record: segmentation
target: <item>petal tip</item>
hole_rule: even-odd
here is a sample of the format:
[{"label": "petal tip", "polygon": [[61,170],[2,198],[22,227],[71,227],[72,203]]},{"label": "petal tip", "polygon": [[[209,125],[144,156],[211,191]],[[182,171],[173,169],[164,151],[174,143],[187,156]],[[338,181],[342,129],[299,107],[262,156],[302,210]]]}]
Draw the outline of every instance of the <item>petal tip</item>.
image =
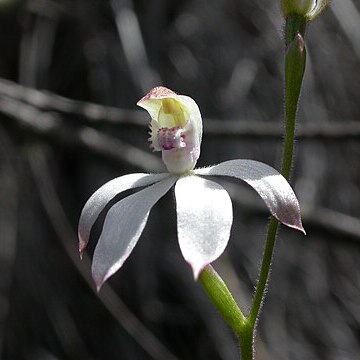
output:
[{"label": "petal tip", "polygon": [[84,244],[80,241],[79,243],[79,247],[78,249],[80,257],[82,258],[83,254],[85,250],[85,248]]},{"label": "petal tip", "polygon": [[84,251],[85,251],[87,245],[87,241],[84,240],[80,234],[81,233],[78,233],[78,237],[79,241],[78,250],[79,251],[80,259],[82,259]]},{"label": "petal tip", "polygon": [[283,222],[283,224],[289,227],[299,231],[306,235],[306,232],[302,224],[302,222],[300,218],[298,221],[289,223],[287,222]]},{"label": "petal tip", "polygon": [[289,204],[281,209],[281,210],[276,212],[275,215],[273,212],[273,214],[277,220],[278,220],[283,224],[289,227],[300,231],[306,236],[306,232],[304,228],[302,223],[300,207],[297,199],[295,195],[295,193]]},{"label": "petal tip", "polygon": [[165,87],[161,86],[157,86],[150,90],[144,97],[140,99],[137,103],[138,106],[141,106],[142,103],[147,100],[153,100],[160,99],[165,97],[172,96],[176,95],[177,94],[173,91]]},{"label": "petal tip", "polygon": [[307,234],[302,224],[302,223],[299,224],[301,225],[295,228],[296,229],[300,231],[305,235],[307,235]]},{"label": "petal tip", "polygon": [[97,292],[98,293],[99,293],[102,287],[107,279],[107,277],[104,278],[98,275],[93,273],[92,276],[95,283],[96,288]]},{"label": "petal tip", "polygon": [[79,254],[79,256],[82,261],[87,245],[87,243],[85,243],[85,242],[81,240],[80,239],[78,248]]}]

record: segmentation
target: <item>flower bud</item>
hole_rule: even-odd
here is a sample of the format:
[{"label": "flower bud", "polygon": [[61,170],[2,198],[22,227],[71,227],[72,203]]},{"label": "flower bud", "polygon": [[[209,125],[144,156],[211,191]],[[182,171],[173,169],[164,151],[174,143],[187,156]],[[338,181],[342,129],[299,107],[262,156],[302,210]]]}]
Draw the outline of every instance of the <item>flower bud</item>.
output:
[{"label": "flower bud", "polygon": [[313,10],[316,5],[316,0],[281,0],[281,5],[283,13],[285,17],[290,14],[296,14],[306,16]]},{"label": "flower bud", "polygon": [[322,12],[327,6],[330,2],[330,0],[280,0],[282,11],[285,18],[289,15],[299,15],[304,17],[307,21],[312,20],[321,14]]}]

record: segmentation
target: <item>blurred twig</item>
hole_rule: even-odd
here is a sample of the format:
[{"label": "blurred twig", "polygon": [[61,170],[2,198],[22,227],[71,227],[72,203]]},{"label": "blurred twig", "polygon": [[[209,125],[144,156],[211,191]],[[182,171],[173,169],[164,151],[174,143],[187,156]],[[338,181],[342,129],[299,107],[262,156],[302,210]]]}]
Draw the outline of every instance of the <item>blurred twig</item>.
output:
[{"label": "blurred twig", "polygon": [[[331,235],[331,241],[336,241],[335,235],[341,236],[341,241],[349,241],[357,243],[355,244],[360,244],[360,219],[354,217],[340,212],[338,211],[322,207],[306,206],[306,204],[302,204],[301,208],[302,212],[302,219],[306,230],[308,231],[309,227],[321,229],[322,232],[327,233]],[[245,206],[247,210],[257,213],[268,214],[267,210],[260,202],[254,201],[254,197],[249,194],[245,189],[240,189],[240,187],[233,184],[227,183],[226,188],[229,192],[233,200],[242,206]]]},{"label": "blurred twig", "polygon": [[345,214],[338,211],[322,207],[310,208],[303,206],[302,216],[304,223],[318,228],[322,231],[326,231],[330,235],[341,235],[341,241],[354,240],[358,244],[360,244],[360,220],[356,217]]},{"label": "blurred twig", "polygon": [[0,97],[4,97],[22,101],[35,107],[40,110],[55,111],[65,114],[77,115],[81,117],[90,124],[102,123],[106,124],[146,126],[144,119],[144,113],[141,111],[128,111],[112,107],[108,107],[96,104],[69,99],[45,90],[40,91],[33,88],[27,87],[5,79],[0,79]]},{"label": "blurred twig", "polygon": [[119,36],[127,63],[131,73],[134,83],[139,89],[144,94],[151,88],[160,83],[160,76],[150,67],[138,19],[131,0],[111,0],[110,3],[115,16],[115,20]]},{"label": "blurred twig", "polygon": [[[46,158],[42,150],[34,150],[29,153],[29,160],[33,174],[42,203],[52,225],[67,253],[81,275],[95,294],[97,294],[92,280],[87,271],[90,267],[90,261],[86,255],[81,262],[78,256],[77,242],[76,237],[63,209],[55,189],[46,164]],[[105,284],[98,295],[103,304],[114,317],[143,349],[154,359],[161,360],[176,360],[177,358],[142,324],[122,301],[109,285]]]},{"label": "blurred twig", "polygon": [[343,0],[341,1],[334,1],[329,8],[334,14],[347,37],[351,44],[358,58],[360,59],[360,29],[359,25],[360,17],[360,12],[357,8],[355,4],[352,0]]},{"label": "blurred twig", "polygon": [[16,151],[11,141],[4,130],[0,125],[0,183],[1,203],[0,226],[0,250],[0,305],[0,354],[2,354],[4,333],[4,326],[8,314],[9,304],[9,299],[10,287],[13,274],[13,267],[15,259],[15,254],[17,237],[18,217],[18,187],[17,160]]},{"label": "blurred twig", "polygon": [[[111,107],[104,106],[97,104],[73,100],[54,94],[48,91],[40,91],[28,87],[22,86],[8,80],[0,79],[0,100],[3,101],[17,100],[33,106],[33,111],[38,110],[55,111],[64,114],[80,116],[82,121],[89,125],[104,124],[147,127],[146,117],[142,111],[132,110],[127,110]],[[281,124],[267,121],[226,120],[222,121],[210,119],[204,119],[204,132],[209,135],[217,136],[236,137],[254,137],[258,139],[274,139],[279,140],[282,135],[282,128]],[[320,122],[304,123],[300,124],[297,130],[297,138],[306,139],[320,139],[339,140],[360,139],[360,121],[328,122]],[[8,110],[0,108],[0,112],[8,113]],[[65,128],[65,120],[63,124]]]},{"label": "blurred twig", "polygon": [[79,148],[85,151],[91,151],[92,154],[114,161],[122,163],[124,162],[133,166],[150,171],[160,171],[164,170],[161,160],[149,153],[132,146],[90,127],[84,126],[75,126],[69,127],[59,114],[40,111],[35,107],[16,100],[0,97],[0,112],[13,120],[13,124],[32,133],[60,144],[73,148]]}]

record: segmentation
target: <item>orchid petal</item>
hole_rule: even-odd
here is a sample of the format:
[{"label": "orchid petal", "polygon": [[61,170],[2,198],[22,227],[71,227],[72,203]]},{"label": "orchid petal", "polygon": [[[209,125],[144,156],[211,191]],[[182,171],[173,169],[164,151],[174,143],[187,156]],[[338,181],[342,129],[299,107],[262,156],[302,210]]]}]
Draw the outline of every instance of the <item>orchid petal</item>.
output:
[{"label": "orchid petal", "polygon": [[157,201],[169,191],[176,181],[178,177],[170,177],[154,184],[146,188],[123,199],[111,207],[105,218],[103,229],[93,255],[92,272],[93,278],[99,290],[103,283],[121,267],[132,251],[138,240],[146,224],[150,211]]},{"label": "orchid petal", "polygon": [[224,162],[208,168],[198,169],[194,171],[197,175],[212,175],[231,176],[243,180],[255,189],[265,202],[272,215],[285,225],[299,230],[306,233],[302,225],[299,203],[291,187],[285,178],[273,168],[263,163],[251,160],[236,159]]},{"label": "orchid petal", "polygon": [[192,268],[195,280],[204,268],[204,267],[219,257],[225,249],[229,239],[233,217],[231,200],[226,190],[221,186],[209,180],[194,176],[187,176],[179,179],[176,184],[175,189],[177,213],[177,218],[178,238],[181,251],[185,260],[189,263]]},{"label": "orchid petal", "polygon": [[79,247],[80,256],[83,253],[88,243],[92,227],[97,219],[99,215],[108,203],[112,199],[121,192],[138,187],[147,186],[159,181],[169,176],[169,174],[150,174],[139,173],[135,174],[129,174],[113,179],[102,186],[89,198],[84,207],[81,214],[78,227]]}]

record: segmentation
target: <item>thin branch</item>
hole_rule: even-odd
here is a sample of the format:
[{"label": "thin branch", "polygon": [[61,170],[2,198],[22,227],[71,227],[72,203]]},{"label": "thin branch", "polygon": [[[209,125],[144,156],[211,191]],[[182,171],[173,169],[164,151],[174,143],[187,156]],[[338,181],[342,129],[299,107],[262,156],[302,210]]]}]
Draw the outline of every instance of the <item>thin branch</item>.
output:
[{"label": "thin branch", "polygon": [[[104,106],[98,104],[73,100],[57,95],[48,91],[40,91],[28,87],[22,86],[8,80],[0,79],[0,99],[7,99],[18,100],[33,106],[39,110],[54,111],[64,114],[80,117],[82,121],[89,125],[117,125],[141,127],[147,127],[148,124],[143,111],[133,110],[128,110]],[[204,120],[204,131],[207,135],[237,138],[256,138],[260,140],[279,140],[282,136],[282,128],[280,124],[276,122],[252,120],[251,121],[238,119],[221,121],[208,118]],[[301,139],[326,140],[339,140],[360,139],[360,121],[351,121],[333,122],[319,121],[310,123],[300,124],[297,130],[297,138]]]},{"label": "thin branch", "polygon": [[45,90],[40,91],[29,87],[23,86],[5,79],[0,79],[0,97],[10,98],[14,100],[19,100],[35,107],[40,110],[53,111],[59,112],[65,114],[80,116],[85,121],[90,124],[109,124],[122,125],[147,126],[143,111],[138,111],[124,110],[112,107],[108,107],[97,104],[73,100],[66,98]]},{"label": "thin branch", "polygon": [[348,39],[356,55],[360,60],[360,29],[358,25],[360,20],[360,13],[354,1],[350,0],[339,2],[333,2],[329,8],[333,13],[337,19],[341,27]]},{"label": "thin branch", "polygon": [[72,148],[79,148],[85,151],[89,151],[93,154],[112,161],[129,164],[147,171],[155,171],[160,172],[165,169],[160,159],[150,153],[141,150],[103,133],[93,128],[85,126],[69,126],[59,114],[48,112],[39,111],[36,107],[23,103],[17,100],[8,99],[0,97],[0,112],[13,120],[13,124],[32,133],[41,137]]},{"label": "thin branch", "polygon": [[134,84],[138,87],[141,92],[145,94],[149,89],[161,83],[159,74],[154,71],[150,66],[143,37],[141,31],[139,21],[133,7],[133,2],[130,0],[124,1],[114,0],[110,0],[110,4],[112,8],[114,15],[119,37],[130,73],[131,73]]},{"label": "thin branch", "polygon": [[0,225],[0,250],[0,265],[1,269],[0,282],[0,294],[1,298],[0,313],[0,354],[2,354],[4,338],[6,327],[6,323],[9,312],[11,283],[13,278],[18,228],[19,189],[18,160],[15,147],[11,140],[6,133],[0,124],[0,184],[1,202]]}]

